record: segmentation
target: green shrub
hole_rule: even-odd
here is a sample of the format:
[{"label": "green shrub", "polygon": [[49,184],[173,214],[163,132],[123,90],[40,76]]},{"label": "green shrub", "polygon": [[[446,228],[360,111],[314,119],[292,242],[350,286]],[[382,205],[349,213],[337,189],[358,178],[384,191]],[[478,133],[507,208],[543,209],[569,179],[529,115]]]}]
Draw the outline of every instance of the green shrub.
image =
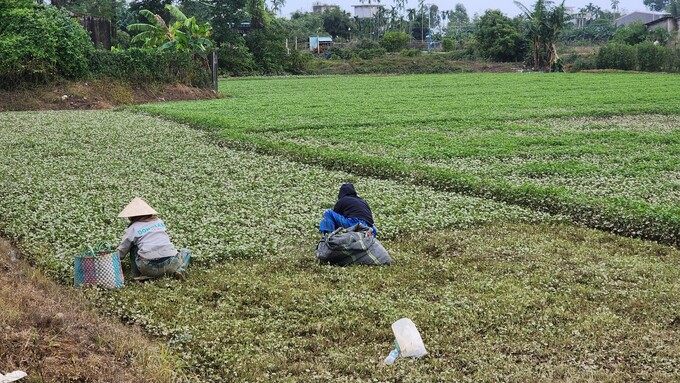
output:
[{"label": "green shrub", "polygon": [[372,40],[368,40],[364,39],[359,41],[355,48],[357,50],[365,50],[376,49],[380,48],[380,44],[377,42]]},{"label": "green shrub", "polygon": [[356,52],[353,49],[349,48],[333,47],[329,50],[330,54],[330,58],[332,59],[336,59],[349,60],[358,56]]},{"label": "green shrub", "polygon": [[382,56],[386,54],[386,50],[383,48],[376,48],[372,49],[363,49],[358,51],[357,53],[359,57],[365,60],[368,60],[373,58]]},{"label": "green shrub", "polygon": [[523,59],[527,51],[528,42],[521,33],[519,21],[508,18],[500,10],[488,10],[476,22],[477,27],[475,33],[475,47],[477,50],[477,55],[498,62],[508,62],[519,61]]},{"label": "green shrub", "polygon": [[[218,49],[218,64],[220,72],[233,76],[246,76],[257,72],[253,55],[248,50],[244,44],[236,42],[237,43],[223,43]],[[239,36],[242,41],[243,39]]]},{"label": "green shrub", "polygon": [[381,47],[381,43],[370,40],[362,40],[358,44],[346,48],[336,47],[330,48],[325,56],[326,58],[348,60],[359,58],[365,60],[369,60],[378,57],[384,56],[387,52],[386,48]]},{"label": "green shrub", "polygon": [[596,57],[594,56],[588,56],[584,57],[579,57],[575,59],[571,67],[571,72],[577,72],[585,70],[591,70],[597,68]]},{"label": "green shrub", "polygon": [[455,50],[457,45],[455,40],[451,39],[443,39],[442,42],[442,47],[443,51],[447,52],[451,52]]},{"label": "green shrub", "polygon": [[656,29],[649,30],[647,34],[647,40],[653,42],[657,42],[660,44],[666,44],[673,36],[664,28],[654,28]]},{"label": "green shrub", "polygon": [[575,51],[573,51],[568,54],[569,55],[562,56],[562,59],[565,64],[573,64],[579,57],[578,53]]},{"label": "green shrub", "polygon": [[265,28],[251,30],[246,37],[246,44],[253,57],[255,63],[259,72],[263,74],[300,74],[304,73],[306,65],[305,57],[298,51],[294,49],[286,49],[285,42],[285,31],[282,26],[273,23]]},{"label": "green shrub", "polygon": [[423,53],[418,49],[404,49],[406,50],[402,50],[400,53],[401,56],[412,57],[420,56]]},{"label": "green shrub", "polygon": [[26,8],[33,8],[35,5],[35,1],[29,0],[0,0],[0,18],[5,13],[13,9]]},{"label": "green shrub", "polygon": [[84,78],[88,72],[87,54],[94,49],[90,38],[82,27],[63,12],[51,7],[33,7],[29,8],[5,8],[0,15],[0,86],[5,88],[14,87],[23,83],[44,83],[59,77],[73,79]]},{"label": "green shrub", "polygon": [[387,51],[386,49],[381,47],[380,43],[372,40],[361,40],[354,46],[351,49],[353,53],[353,57],[358,57],[362,59],[367,60],[385,55]]},{"label": "green shrub", "polygon": [[122,30],[117,30],[115,35],[112,40],[112,46],[117,48],[120,49],[126,49],[130,47],[131,39],[130,35],[126,32]]},{"label": "green shrub", "polygon": [[644,24],[640,22],[635,22],[624,26],[622,26],[616,29],[612,41],[618,44],[635,45],[641,43],[647,39],[647,30]]},{"label": "green shrub", "polygon": [[604,46],[599,50],[597,58],[597,68],[602,69],[636,70],[637,64],[637,57],[636,48],[630,45],[618,44],[611,44]]},{"label": "green shrub", "polygon": [[637,58],[639,70],[650,72],[657,72],[662,71],[667,63],[667,49],[663,46],[655,44],[649,41],[646,41],[637,45]]},{"label": "green shrub", "polygon": [[456,50],[449,52],[447,52],[445,57],[450,60],[461,61],[472,61],[476,60],[476,55],[475,57],[474,52],[470,52],[469,50],[465,49],[456,49]]},{"label": "green shrub", "polygon": [[127,50],[112,51],[92,50],[89,56],[90,69],[92,77],[102,77],[116,79],[136,84],[165,83],[180,83],[200,87],[210,87],[212,79],[206,61],[201,57],[189,52],[167,52],[150,49],[132,48]]},{"label": "green shrub", "polygon": [[676,48],[668,50],[666,59],[667,59],[666,67],[669,72],[680,72],[680,49]]},{"label": "green shrub", "polygon": [[650,30],[647,29],[645,25],[639,22],[620,27],[615,31],[612,41],[620,44],[637,45],[645,41],[658,42],[663,45],[671,39],[671,34],[663,28],[657,28]]},{"label": "green shrub", "polygon": [[397,52],[405,48],[408,44],[410,40],[410,37],[407,33],[394,31],[387,31],[380,42],[380,46],[385,49],[389,52]]}]

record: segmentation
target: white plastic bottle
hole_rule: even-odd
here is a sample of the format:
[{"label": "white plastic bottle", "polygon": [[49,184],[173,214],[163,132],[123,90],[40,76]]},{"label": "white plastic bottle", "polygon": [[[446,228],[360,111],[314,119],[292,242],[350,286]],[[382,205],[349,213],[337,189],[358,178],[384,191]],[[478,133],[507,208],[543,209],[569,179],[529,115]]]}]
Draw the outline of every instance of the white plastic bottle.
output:
[{"label": "white plastic bottle", "polygon": [[393,349],[385,359],[384,362],[387,365],[392,365],[398,357],[399,353],[397,349]]}]

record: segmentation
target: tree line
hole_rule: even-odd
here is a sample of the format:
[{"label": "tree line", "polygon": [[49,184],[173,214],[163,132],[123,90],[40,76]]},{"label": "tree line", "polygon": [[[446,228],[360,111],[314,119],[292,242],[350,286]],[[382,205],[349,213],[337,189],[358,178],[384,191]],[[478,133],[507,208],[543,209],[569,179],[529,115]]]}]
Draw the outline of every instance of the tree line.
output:
[{"label": "tree line", "polygon": [[[146,49],[168,52],[189,52],[204,60],[202,53],[214,50],[218,52],[220,69],[223,74],[233,75],[270,74],[304,74],[308,63],[314,59],[312,53],[303,49],[311,36],[328,36],[345,45],[322,52],[325,58],[352,59],[356,58],[369,59],[390,52],[401,52],[411,56],[440,43],[444,51],[451,51],[454,58],[523,62],[532,69],[548,71],[563,69],[563,60],[558,51],[559,44],[603,44],[613,40],[616,34],[632,33],[629,28],[619,33],[613,23],[619,15],[619,0],[611,0],[611,9],[603,9],[591,3],[578,10],[575,19],[570,19],[563,2],[558,4],[551,1],[537,0],[531,5],[514,2],[522,14],[511,18],[496,10],[488,10],[481,15],[469,16],[464,4],[457,3],[452,10],[442,10],[436,5],[419,0],[416,7],[407,9],[405,0],[396,0],[389,7],[378,4],[372,17],[364,18],[353,16],[337,7],[330,6],[320,13],[297,11],[287,18],[278,16],[286,0],[91,0],[0,0],[0,10],[15,7],[19,4],[31,4],[42,9],[54,9],[74,15],[93,15],[110,19],[114,28],[113,50]],[[667,0],[660,3],[643,0],[651,8],[661,7],[673,11],[680,0]],[[644,38],[663,43],[670,36],[657,36]],[[0,24],[0,49],[3,28]],[[407,50],[409,45],[418,49]]]}]

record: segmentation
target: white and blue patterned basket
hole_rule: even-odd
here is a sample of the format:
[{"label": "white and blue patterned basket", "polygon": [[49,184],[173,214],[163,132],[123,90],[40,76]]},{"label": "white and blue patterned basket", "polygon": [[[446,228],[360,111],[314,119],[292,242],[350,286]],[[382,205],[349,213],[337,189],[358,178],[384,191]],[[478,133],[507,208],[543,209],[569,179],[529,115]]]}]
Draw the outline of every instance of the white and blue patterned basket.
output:
[{"label": "white and blue patterned basket", "polygon": [[95,251],[90,245],[80,254],[76,255],[74,261],[74,286],[100,286],[108,288],[116,288],[124,286],[124,279],[122,271],[121,261],[116,250],[112,251],[108,243],[100,243]]}]

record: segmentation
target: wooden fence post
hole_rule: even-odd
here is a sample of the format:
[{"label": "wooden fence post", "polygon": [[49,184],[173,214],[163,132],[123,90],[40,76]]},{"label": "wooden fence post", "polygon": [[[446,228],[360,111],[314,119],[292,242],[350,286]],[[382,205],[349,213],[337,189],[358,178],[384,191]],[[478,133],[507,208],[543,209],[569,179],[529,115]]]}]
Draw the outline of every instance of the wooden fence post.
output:
[{"label": "wooden fence post", "polygon": [[213,89],[218,92],[218,85],[219,87],[218,80],[218,62],[217,53],[216,51],[212,51],[212,61],[211,65],[212,69],[212,75]]}]

